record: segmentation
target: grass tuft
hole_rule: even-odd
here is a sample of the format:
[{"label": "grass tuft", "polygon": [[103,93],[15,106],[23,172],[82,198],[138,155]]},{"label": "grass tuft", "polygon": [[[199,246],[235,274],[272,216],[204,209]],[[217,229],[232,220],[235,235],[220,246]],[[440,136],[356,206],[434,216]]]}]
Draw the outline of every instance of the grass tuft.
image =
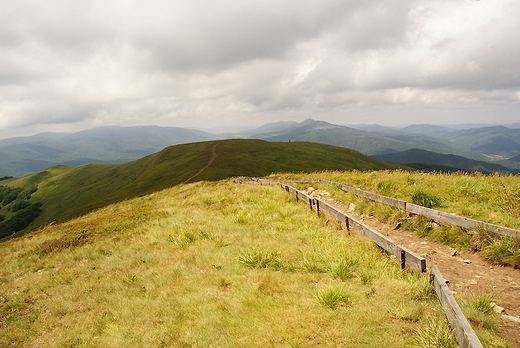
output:
[{"label": "grass tuft", "polygon": [[275,270],[282,270],[284,267],[284,261],[283,257],[279,252],[271,250],[262,250],[258,247],[254,246],[242,251],[239,256],[239,261],[245,265],[250,268],[269,268]]},{"label": "grass tuft", "polygon": [[418,347],[425,348],[454,348],[458,347],[458,344],[452,330],[446,320],[442,321],[437,318],[428,318],[419,328],[416,333],[415,340]]},{"label": "grass tuft", "polygon": [[348,258],[343,257],[338,260],[334,262],[331,268],[332,277],[345,281],[352,278],[354,271],[354,267],[357,263],[356,261]]},{"label": "grass tuft", "polygon": [[482,254],[489,259],[502,264],[510,265],[517,269],[520,269],[520,241],[508,236],[504,236],[497,238],[489,245],[483,248]]},{"label": "grass tuft", "polygon": [[464,298],[460,299],[461,305],[467,318],[474,327],[480,328],[493,331],[496,331],[498,325],[494,310],[494,304],[496,300],[493,294],[487,293],[482,293],[480,294],[474,295],[467,299]]},{"label": "grass tuft", "polygon": [[334,309],[340,306],[347,306],[351,305],[351,296],[343,289],[339,287],[329,286],[329,287],[322,289],[317,292],[317,296],[319,303],[329,308]]}]

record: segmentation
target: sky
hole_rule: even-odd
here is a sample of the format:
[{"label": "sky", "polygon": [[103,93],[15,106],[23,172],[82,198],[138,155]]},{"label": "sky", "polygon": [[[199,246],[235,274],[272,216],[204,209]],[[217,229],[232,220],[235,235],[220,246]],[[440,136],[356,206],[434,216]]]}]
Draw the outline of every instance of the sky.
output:
[{"label": "sky", "polygon": [[0,7],[0,138],[47,132],[68,132],[108,125],[134,126],[151,125],[211,129],[218,127],[253,127],[277,121],[302,121],[308,118],[344,125],[377,123],[383,125],[486,123],[501,124],[520,123],[520,0],[388,0],[308,0],[211,0],[118,0],[2,0]]}]

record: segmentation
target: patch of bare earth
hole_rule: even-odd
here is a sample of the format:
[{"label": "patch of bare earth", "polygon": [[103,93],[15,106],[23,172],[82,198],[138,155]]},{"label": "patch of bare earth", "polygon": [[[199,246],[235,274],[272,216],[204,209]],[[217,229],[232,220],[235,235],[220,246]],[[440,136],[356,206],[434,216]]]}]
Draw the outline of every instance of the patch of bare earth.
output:
[{"label": "patch of bare earth", "polygon": [[399,244],[426,258],[428,268],[436,264],[443,276],[448,282],[449,288],[455,293],[471,295],[476,294],[489,293],[495,296],[498,306],[503,308],[500,318],[499,330],[498,335],[520,348],[520,270],[494,264],[475,253],[453,249],[444,244],[428,240],[428,238],[422,238],[409,231],[382,223],[372,217],[367,217],[349,209],[345,204],[334,200],[325,194],[320,199],[326,200],[330,204],[345,212],[379,232],[387,236]]}]

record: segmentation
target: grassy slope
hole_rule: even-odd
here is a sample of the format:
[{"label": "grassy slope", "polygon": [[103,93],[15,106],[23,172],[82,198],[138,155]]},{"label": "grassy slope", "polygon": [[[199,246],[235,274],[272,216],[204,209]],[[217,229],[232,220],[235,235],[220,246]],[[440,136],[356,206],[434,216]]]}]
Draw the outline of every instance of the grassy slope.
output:
[{"label": "grassy slope", "polygon": [[[320,173],[307,175],[311,178],[326,179],[414,203],[414,195],[419,192],[433,199],[438,204],[433,208],[446,212],[516,229],[520,229],[520,177],[509,175],[490,175],[455,173],[449,174],[412,172],[396,170],[390,171],[361,172],[357,171]],[[520,268],[520,243],[511,238],[498,238],[484,231],[469,230],[446,224],[437,224],[426,218],[405,213],[394,208],[362,198],[327,185],[326,189],[332,191],[334,196],[342,201],[356,203],[356,209],[367,215],[374,215],[383,222],[393,225],[401,222],[404,227],[414,231],[420,235],[465,250],[479,251],[486,257],[494,262]],[[302,175],[286,174],[281,178],[302,178]]]},{"label": "grassy slope", "polygon": [[[400,270],[398,262],[382,254],[374,245],[358,238],[340,233],[336,224],[328,223],[276,186],[240,185],[224,182],[205,182],[178,186],[147,196],[112,205],[75,220],[51,226],[27,236],[0,244],[0,346],[39,347],[72,346],[78,347],[171,346],[215,347],[318,346],[371,347],[393,346],[397,347],[426,346],[456,347],[437,300],[431,296],[427,278]],[[331,303],[332,295],[338,295],[336,306]]]},{"label": "grassy slope", "polygon": [[212,159],[214,150],[217,156],[210,166],[192,180],[218,180],[232,176],[261,176],[276,172],[310,172],[328,169],[335,170],[347,170],[351,169],[372,170],[388,168],[393,166],[376,161],[352,150],[325,145],[299,142],[283,143],[274,143],[257,140],[244,140],[234,139],[186,144],[169,147],[160,152],[129,163],[119,165],[105,164],[93,164],[72,168],[60,166],[16,180],[9,180],[10,185],[24,187],[28,185],[38,184],[38,191],[32,196],[33,201],[43,201],[43,212],[32,226],[40,226],[55,220],[63,220],[78,216],[105,205],[146,194],[179,184],[191,178]]}]

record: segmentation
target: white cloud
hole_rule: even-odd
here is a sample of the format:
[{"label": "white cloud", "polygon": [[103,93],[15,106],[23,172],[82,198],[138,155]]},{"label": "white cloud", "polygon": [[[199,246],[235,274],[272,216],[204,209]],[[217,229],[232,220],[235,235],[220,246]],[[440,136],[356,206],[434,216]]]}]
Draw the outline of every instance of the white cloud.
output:
[{"label": "white cloud", "polygon": [[517,61],[520,56],[520,2],[511,0],[445,0],[433,2],[424,0],[392,2],[387,0],[351,1],[328,0],[319,2],[283,1],[146,1],[61,1],[7,0],[0,4],[0,137],[38,131],[81,128],[106,124],[154,124],[193,127],[229,124],[258,124],[283,119],[299,120],[309,117],[341,123],[354,123],[360,119],[378,123],[472,122],[517,122],[520,84],[520,74]]}]

